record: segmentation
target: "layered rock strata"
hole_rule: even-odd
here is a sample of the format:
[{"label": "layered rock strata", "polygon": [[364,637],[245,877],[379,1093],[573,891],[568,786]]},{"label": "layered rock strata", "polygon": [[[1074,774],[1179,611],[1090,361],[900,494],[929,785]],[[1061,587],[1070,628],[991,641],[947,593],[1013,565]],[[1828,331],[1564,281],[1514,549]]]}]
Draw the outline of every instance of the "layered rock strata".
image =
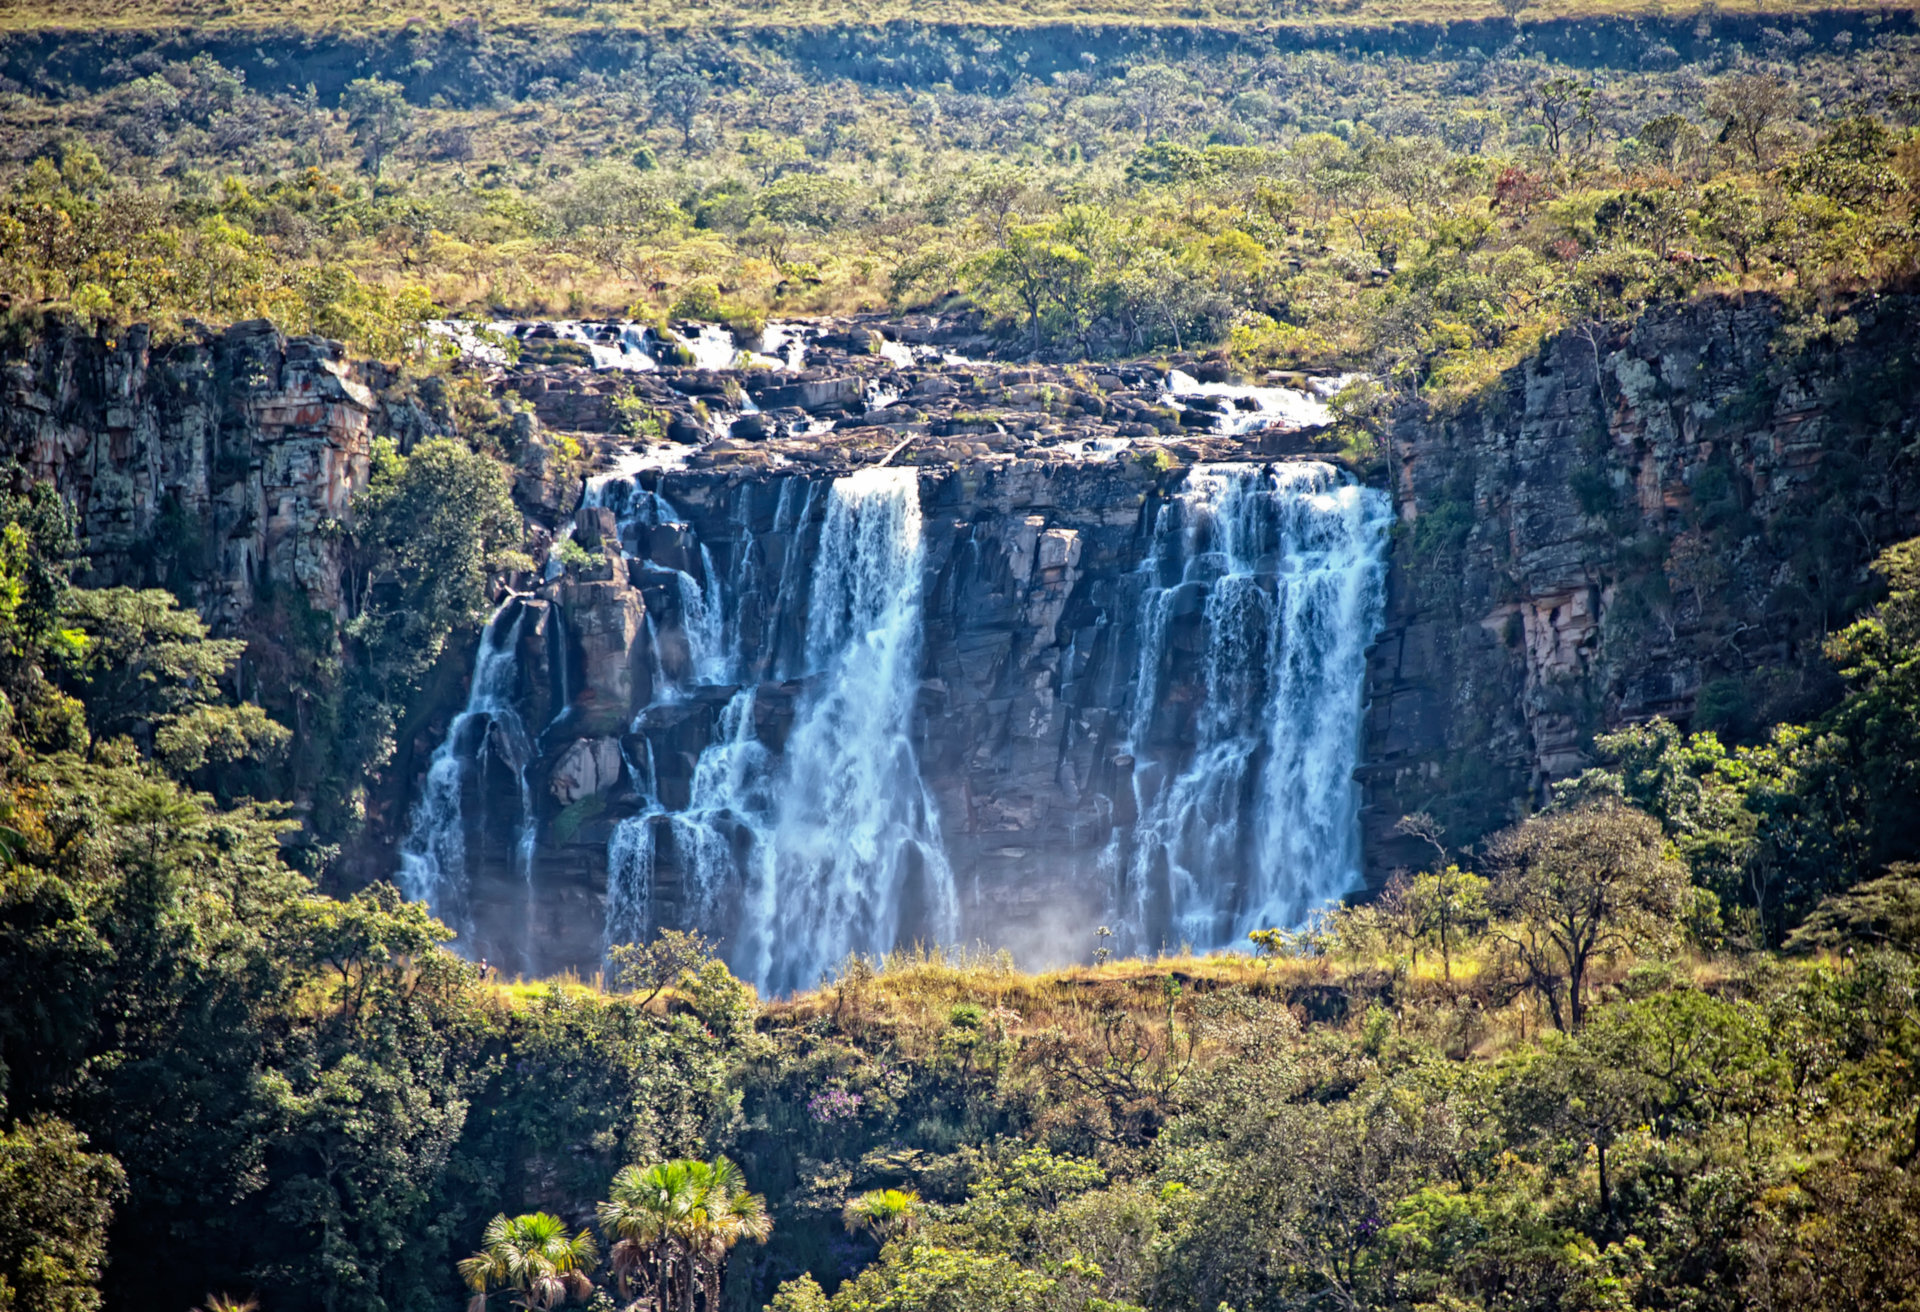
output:
[{"label": "layered rock strata", "polygon": [[1833,694],[1833,675],[1818,657],[1822,639],[1876,594],[1865,567],[1879,548],[1920,531],[1920,301],[1879,295],[1829,312],[1788,314],[1771,298],[1713,299],[1652,312],[1623,331],[1595,328],[1562,334],[1485,394],[1448,413],[1411,409],[1401,414],[1390,449],[1399,527],[1389,585],[1388,620],[1372,659],[1366,762],[1366,834],[1372,878],[1430,855],[1392,832],[1404,812],[1437,812],[1458,844],[1544,800],[1548,785],[1591,764],[1594,733],[1660,716],[1741,739],[1776,721],[1814,715]]},{"label": "layered rock strata", "polygon": [[445,431],[430,405],[386,366],[348,359],[338,343],[310,337],[288,338],[256,320],[156,346],[141,326],[113,344],[58,333],[38,340],[29,352],[0,366],[0,447],[25,477],[57,485],[73,505],[90,569],[96,582],[166,583],[193,597],[211,622],[232,630],[254,612],[263,588],[295,587],[319,610],[347,619],[342,535],[333,529],[348,517],[351,495],[366,484],[372,438],[390,435],[408,445],[421,434]]}]

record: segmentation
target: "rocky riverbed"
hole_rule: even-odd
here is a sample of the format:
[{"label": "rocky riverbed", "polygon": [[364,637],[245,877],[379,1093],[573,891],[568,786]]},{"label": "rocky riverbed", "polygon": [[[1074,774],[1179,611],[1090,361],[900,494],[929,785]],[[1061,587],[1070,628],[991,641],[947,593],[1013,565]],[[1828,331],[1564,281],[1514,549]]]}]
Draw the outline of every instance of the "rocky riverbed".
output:
[{"label": "rocky riverbed", "polygon": [[[665,333],[627,323],[495,323],[488,343],[469,338],[468,367],[486,370],[494,388],[529,400],[540,426],[589,438],[605,463],[624,449],[656,468],[805,468],[828,474],[874,464],[935,467],[992,459],[1107,460],[1130,450],[1174,446],[1168,457],[1183,462],[1308,453],[1324,447],[1330,400],[1347,378],[1273,373],[1254,380],[1233,379],[1223,357],[1079,366],[1012,364],[976,358],[993,345],[964,320],[861,318],[774,324],[744,339],[711,325],[680,324]],[[515,353],[497,344],[509,336],[521,344]]]}]

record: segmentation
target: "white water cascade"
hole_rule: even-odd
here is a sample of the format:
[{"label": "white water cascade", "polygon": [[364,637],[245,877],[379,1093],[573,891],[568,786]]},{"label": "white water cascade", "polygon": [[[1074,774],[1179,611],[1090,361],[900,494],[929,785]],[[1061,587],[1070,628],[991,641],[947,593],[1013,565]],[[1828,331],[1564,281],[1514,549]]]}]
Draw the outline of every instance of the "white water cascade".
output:
[{"label": "white water cascade", "polygon": [[[463,935],[472,932],[467,862],[469,819],[465,813],[465,795],[490,750],[517,779],[519,800],[515,845],[516,863],[524,868],[531,858],[532,800],[526,774],[534,746],[514,702],[518,683],[517,650],[526,613],[516,597],[510,597],[487,622],[478,644],[468,701],[431,757],[421,796],[412,813],[409,832],[400,847],[399,885],[407,898],[426,902],[434,915]],[[502,621],[511,611],[512,619],[502,630]]]},{"label": "white water cascade", "polygon": [[685,911],[694,923],[713,924],[723,901],[733,900],[737,936],[726,953],[737,970],[771,993],[809,987],[850,952],[879,953],[911,941],[950,942],[958,932],[958,898],[940,838],[937,811],[920,773],[911,737],[921,644],[923,551],[917,477],[912,470],[866,469],[834,481],[829,490],[808,599],[804,684],[783,753],[777,762],[754,735],[755,690],[737,691],[722,714],[716,739],[698,758],[689,805],[669,813],[649,791],[645,811],[618,826],[609,849],[609,942],[649,929],[660,836],[669,835],[682,880]]},{"label": "white water cascade", "polygon": [[618,824],[610,841],[606,942],[610,945],[649,938],[660,919],[653,898],[659,841],[664,830],[682,874],[688,924],[708,928],[723,918],[722,898],[742,872],[749,887],[765,886],[771,876],[767,866],[773,847],[761,840],[773,817],[775,777],[771,753],[753,735],[753,690],[736,692],[722,713],[715,741],[702,753],[696,766],[688,806],[673,812],[662,805],[649,760],[628,762],[637,790],[645,800],[642,812]]},{"label": "white water cascade", "polygon": [[[1383,493],[1354,484],[1329,465],[1309,462],[1265,467],[1230,464],[1197,466],[1159,516],[1145,577],[1132,737],[1138,822],[1114,842],[1115,913],[1139,952],[1186,943],[1202,950],[1241,944],[1252,929],[1299,925],[1313,909],[1349,891],[1359,881],[1358,795],[1352,775],[1358,763],[1365,651],[1381,620],[1390,504]],[[1164,695],[1178,652],[1198,650],[1205,696],[1185,727]]]},{"label": "white water cascade", "polygon": [[[729,668],[724,631],[725,617],[712,558],[705,545],[698,546],[698,577],[687,570],[650,559],[654,530],[684,522],[676,509],[659,494],[638,484],[632,470],[618,470],[588,479],[582,506],[604,508],[614,512],[623,557],[640,562],[644,570],[673,576],[679,632],[685,648],[680,677],[665,685],[669,696],[676,695],[688,685],[720,684],[728,680]],[[651,612],[647,621],[653,637],[650,643],[657,661],[660,650],[659,634]]]},{"label": "white water cascade", "polygon": [[[650,701],[628,723],[571,728],[567,612],[552,596],[508,599],[481,634],[467,704],[433,755],[400,852],[399,883],[460,933],[464,944],[526,974],[593,954],[592,940],[556,949],[553,914],[583,858],[576,841],[535,824],[548,799],[548,763],[586,734],[625,764],[626,786],[598,774],[611,828],[582,840],[607,853],[604,946],[648,938],[661,927],[699,928],[717,939],[732,969],[770,995],[811,987],[848,955],[1027,930],[1007,920],[1009,904],[969,899],[965,922],[933,792],[954,778],[922,771],[918,723],[929,606],[948,623],[956,587],[987,569],[924,533],[917,471],[874,467],[835,479],[800,475],[742,484],[721,500],[689,483],[691,518],[646,483],[636,459],[587,482],[584,504],[612,512],[628,577],[645,592]],[[1294,925],[1359,881],[1358,764],[1366,650],[1382,620],[1388,499],[1323,463],[1196,465],[1127,542],[1138,571],[1104,577],[1098,617],[1073,635],[1058,668],[1095,670],[1085,701],[1123,714],[1095,759],[1133,763],[1110,810],[1130,817],[1112,828],[1097,818],[1061,851],[1086,924],[1104,910],[1125,951],[1243,946],[1248,929]],[[516,659],[544,624],[546,686]],[[536,740],[522,715],[551,694],[557,715]],[[1042,918],[1026,940],[1072,937],[1073,927]],[[952,850],[980,860],[963,825]],[[1103,851],[1103,879],[1090,885],[1088,864]]]}]

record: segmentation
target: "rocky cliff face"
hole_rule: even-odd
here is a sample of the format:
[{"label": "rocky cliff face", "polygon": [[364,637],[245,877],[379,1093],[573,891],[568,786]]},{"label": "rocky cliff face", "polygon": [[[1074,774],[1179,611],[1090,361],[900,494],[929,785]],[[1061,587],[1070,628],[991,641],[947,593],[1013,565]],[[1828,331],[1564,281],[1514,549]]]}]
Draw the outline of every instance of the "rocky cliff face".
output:
[{"label": "rocky cliff face", "polygon": [[74,506],[93,584],[168,585],[195,601],[211,623],[231,632],[253,616],[267,590],[296,589],[313,608],[343,620],[349,612],[340,524],[347,517],[352,493],[365,485],[373,437],[393,436],[408,444],[421,433],[441,431],[433,415],[382,365],[347,360],[339,344],[318,338],[286,338],[261,321],[156,347],[140,326],[114,344],[63,334],[50,335],[0,369],[0,449],[28,478],[55,483]]},{"label": "rocky cliff face", "polygon": [[[1164,939],[1182,935],[1171,874],[1114,844],[1206,748],[1220,565],[1203,565],[1210,527],[1174,558],[1159,527],[1206,462],[1267,462],[1313,454],[1313,436],[1276,429],[1239,437],[1267,401],[1197,394],[1170,406],[1161,369],[1033,370],[943,362],[928,343],[937,328],[837,324],[784,374],[668,368],[620,383],[586,370],[519,366],[491,379],[534,405],[515,424],[516,494],[540,539],[567,534],[586,556],[524,580],[495,626],[511,646],[499,700],[513,715],[473,719],[457,793],[474,951],[521,969],[592,966],[619,898],[619,835],[644,835],[646,923],[699,923],[717,847],[741,849],[768,820],[745,782],[692,828],[679,819],[713,796],[714,747],[734,740],[778,758],[818,698],[805,593],[819,565],[834,479],[886,463],[911,469],[923,552],[910,738],[954,882],[962,938],[992,937],[1035,961],[1092,950],[1092,930],[1126,898]],[[1465,843],[1587,762],[1593,732],[1659,714],[1737,735],[1817,708],[1831,686],[1816,657],[1821,637],[1871,596],[1863,565],[1880,545],[1920,530],[1915,472],[1916,308],[1912,298],[1883,297],[1810,319],[1765,301],[1717,301],[1655,313],[1621,334],[1566,334],[1469,406],[1400,416],[1388,460],[1396,516],[1384,628],[1366,666],[1363,819],[1368,879],[1416,859],[1391,833],[1400,814],[1430,809]],[[334,620],[349,616],[342,522],[378,434],[410,442],[448,422],[432,391],[320,342],[245,325],[158,348],[136,330],[114,345],[52,336],[4,369],[0,437],[26,476],[54,481],[78,508],[94,582],[162,583],[195,599],[220,629],[276,640],[261,616],[291,595]],[[356,869],[367,878],[397,870],[431,757],[474,677],[471,650],[450,659],[405,737]],[[667,438],[649,471],[586,479],[546,429],[571,430],[603,471],[614,458],[625,396],[643,401]],[[1264,596],[1277,597],[1286,568],[1270,550],[1244,563]],[[1221,814],[1261,809],[1246,777]],[[1227,861],[1242,861],[1255,837],[1229,832]]]},{"label": "rocky cliff face", "polygon": [[1831,687],[1817,657],[1821,638],[1872,596],[1864,566],[1881,546],[1920,530],[1919,362],[1914,299],[1882,295],[1822,314],[1787,315],[1772,299],[1716,300],[1653,312],[1622,333],[1565,333],[1489,393],[1453,414],[1405,413],[1393,438],[1393,484],[1399,516],[1386,626],[1372,658],[1366,760],[1368,854],[1373,878],[1422,856],[1394,838],[1393,821],[1413,810],[1437,812],[1461,843],[1540,799],[1547,784],[1589,765],[1592,733],[1659,715],[1740,737],[1773,721],[1816,713]]}]

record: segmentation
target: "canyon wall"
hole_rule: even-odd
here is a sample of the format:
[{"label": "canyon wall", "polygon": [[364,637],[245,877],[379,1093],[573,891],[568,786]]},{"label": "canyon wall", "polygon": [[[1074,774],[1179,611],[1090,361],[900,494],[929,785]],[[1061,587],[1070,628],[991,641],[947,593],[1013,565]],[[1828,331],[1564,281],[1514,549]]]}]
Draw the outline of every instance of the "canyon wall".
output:
[{"label": "canyon wall", "polygon": [[1884,295],[1790,315],[1773,298],[1717,298],[1651,312],[1626,329],[1564,332],[1486,393],[1451,411],[1405,410],[1391,439],[1391,474],[1398,515],[1386,624],[1372,658],[1366,752],[1367,840],[1371,878],[1429,855],[1391,831],[1398,816],[1420,809],[1436,815],[1460,844],[1543,800],[1547,785],[1590,764],[1593,733],[1659,715],[1738,738],[1817,713],[1833,694],[1833,675],[1818,657],[1822,639],[1875,596],[1866,565],[1883,546],[1920,531],[1920,310],[1912,296]]},{"label": "canyon wall", "polygon": [[[762,398],[792,405],[732,419],[738,438],[708,442],[688,468],[592,479],[584,492],[529,416],[515,490],[543,541],[568,532],[589,559],[523,580],[497,620],[497,713],[458,718],[488,648],[458,641],[409,720],[344,867],[355,880],[402,871],[437,760],[457,794],[471,944],[514,969],[592,966],[612,918],[746,932],[743,909],[714,914],[710,875],[768,833],[790,780],[712,750],[736,741],[780,758],[792,733],[820,714],[818,651],[804,598],[819,571],[835,481],[905,446],[919,523],[913,672],[902,721],[945,873],[916,857],[888,908],[905,936],[932,926],[949,884],[959,934],[1011,945],[1031,962],[1090,953],[1110,923],[1124,948],[1227,938],[1255,905],[1246,863],[1274,841],[1243,820],[1277,811],[1262,789],[1284,753],[1258,723],[1323,721],[1261,686],[1231,731],[1209,726],[1207,688],[1221,681],[1223,578],[1248,578],[1271,617],[1301,559],[1279,486],[1313,440],[1206,431],[1232,415],[1154,405],[1158,374],[1134,370],[1070,381],[978,366],[978,374],[833,357]],[[1385,459],[1394,515],[1379,636],[1366,663],[1358,778],[1365,881],[1420,859],[1391,828],[1405,812],[1432,811],[1460,845],[1541,800],[1547,785],[1589,763],[1593,733],[1658,714],[1739,737],[1818,710],[1834,689],[1819,642],[1875,594],[1865,565],[1884,544],[1918,531],[1915,299],[1885,296],[1789,316],[1772,300],[1716,300],[1654,312],[1622,332],[1565,333],[1469,404],[1400,414]],[[0,439],[22,478],[52,480],[77,506],[90,582],[170,586],[250,646],[239,689],[299,725],[301,709],[269,678],[291,606],[337,623],[351,615],[349,507],[377,435],[408,443],[451,426],[438,384],[344,358],[336,345],[247,324],[156,347],[137,329],[115,342],[50,335],[0,371]],[[611,423],[604,375],[527,368],[505,380],[553,423]],[[1224,461],[1273,467],[1257,498],[1268,546],[1234,555],[1225,490],[1198,506],[1195,469]],[[1230,871],[1226,903],[1181,893],[1185,869],[1211,852]],[[660,398],[681,384],[720,403],[705,370],[649,379]],[[1254,629],[1239,668],[1281,668]],[[1127,842],[1137,828],[1162,845],[1144,861]],[[1239,752],[1252,768],[1194,768]]]},{"label": "canyon wall", "polygon": [[387,435],[408,445],[421,434],[445,431],[429,405],[394,371],[377,363],[347,360],[339,343],[309,337],[288,339],[258,320],[155,347],[141,326],[114,343],[56,332],[0,366],[0,448],[22,478],[56,484],[74,506],[88,583],[174,586],[217,627],[235,631],[257,613],[266,592],[297,588],[314,608],[344,621],[352,609],[345,582],[345,524],[352,494],[366,485],[373,438]]}]

